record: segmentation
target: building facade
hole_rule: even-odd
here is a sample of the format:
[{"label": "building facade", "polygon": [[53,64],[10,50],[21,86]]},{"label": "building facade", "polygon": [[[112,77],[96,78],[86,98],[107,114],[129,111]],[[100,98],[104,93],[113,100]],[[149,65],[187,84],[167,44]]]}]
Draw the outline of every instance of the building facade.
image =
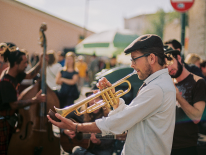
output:
[{"label": "building facade", "polygon": [[126,29],[133,30],[131,31],[138,33],[136,34],[141,35],[145,34],[146,30],[151,28],[150,19],[154,16],[151,14],[142,14],[144,15],[140,15],[130,18],[124,18],[124,28]]},{"label": "building facade", "polygon": [[202,59],[206,60],[206,0],[195,0],[195,1],[192,7],[189,11],[189,34],[189,47],[188,52],[191,53],[197,53]]},{"label": "building facade", "polygon": [[[31,7],[19,2],[12,0],[0,0],[0,7],[1,5],[0,14],[1,23],[0,30],[0,42],[11,42],[16,44],[20,49],[24,48],[31,54],[35,52],[39,53],[42,52],[42,49],[38,43],[40,25],[44,22],[47,24],[47,29],[45,33],[47,41],[47,50],[52,49],[56,51],[62,51],[66,48],[69,49],[73,49],[80,41],[81,36],[84,34],[84,28],[81,27],[61,19]],[[91,31],[87,30],[87,36],[88,36],[94,33]]]}]

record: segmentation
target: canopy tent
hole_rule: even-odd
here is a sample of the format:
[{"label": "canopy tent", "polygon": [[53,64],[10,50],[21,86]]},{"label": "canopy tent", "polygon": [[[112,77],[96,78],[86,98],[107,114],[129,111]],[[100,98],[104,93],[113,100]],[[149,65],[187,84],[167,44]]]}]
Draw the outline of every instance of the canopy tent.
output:
[{"label": "canopy tent", "polygon": [[135,33],[129,30],[125,29],[122,30],[115,30],[105,31],[100,33],[94,34],[90,36],[85,39],[75,47],[75,52],[78,54],[83,54],[92,55],[95,53],[96,56],[106,56],[110,58],[115,55],[117,55],[121,53],[124,49],[126,47],[134,40],[139,36]]}]

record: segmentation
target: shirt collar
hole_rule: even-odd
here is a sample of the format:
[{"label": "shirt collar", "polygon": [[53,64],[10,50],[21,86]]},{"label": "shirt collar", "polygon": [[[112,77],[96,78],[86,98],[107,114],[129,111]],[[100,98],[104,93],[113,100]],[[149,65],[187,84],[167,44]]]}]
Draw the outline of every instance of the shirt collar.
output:
[{"label": "shirt collar", "polygon": [[162,69],[157,71],[149,76],[144,82],[147,84],[148,84],[153,80],[155,79],[162,74],[167,73],[168,73],[168,69],[166,68],[164,69]]}]

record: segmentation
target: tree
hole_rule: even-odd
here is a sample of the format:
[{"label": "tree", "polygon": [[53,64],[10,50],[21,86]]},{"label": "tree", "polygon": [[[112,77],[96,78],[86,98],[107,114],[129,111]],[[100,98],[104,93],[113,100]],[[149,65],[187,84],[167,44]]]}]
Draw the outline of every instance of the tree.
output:
[{"label": "tree", "polygon": [[166,14],[163,9],[159,9],[154,15],[155,16],[151,16],[153,17],[149,19],[151,21],[149,21],[151,26],[149,27],[151,28],[147,28],[145,32],[147,34],[149,33],[156,34],[162,38],[163,36],[163,31],[165,23],[165,14]]},{"label": "tree", "polygon": [[[167,13],[165,13],[163,9],[159,9],[158,11],[149,18],[148,17],[150,27],[146,28],[145,32],[143,33],[147,34],[149,33],[156,34],[162,38],[163,38],[164,26],[169,23],[173,21],[174,19],[178,19],[180,22],[181,18],[181,13],[175,11]],[[185,25],[188,26],[188,15],[186,12],[186,21]]]}]

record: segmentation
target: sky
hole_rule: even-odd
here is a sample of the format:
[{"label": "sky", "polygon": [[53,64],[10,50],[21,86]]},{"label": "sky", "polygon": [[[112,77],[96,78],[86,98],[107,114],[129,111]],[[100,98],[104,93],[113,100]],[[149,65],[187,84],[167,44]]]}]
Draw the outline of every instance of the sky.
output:
[{"label": "sky", "polygon": [[16,0],[18,1],[35,8],[43,11],[50,14],[67,21],[82,27],[85,27],[90,30],[97,33],[108,30],[115,29],[124,29],[124,18],[130,18],[139,15],[144,14],[155,13],[158,9],[162,9],[166,12],[174,11],[171,5],[170,0]]}]

